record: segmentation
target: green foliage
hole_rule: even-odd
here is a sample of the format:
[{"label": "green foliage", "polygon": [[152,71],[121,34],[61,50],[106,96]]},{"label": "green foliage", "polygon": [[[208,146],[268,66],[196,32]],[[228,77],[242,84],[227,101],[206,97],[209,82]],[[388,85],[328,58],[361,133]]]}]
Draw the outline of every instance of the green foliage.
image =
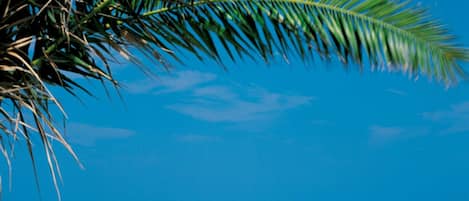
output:
[{"label": "green foliage", "polygon": [[[169,68],[168,57],[179,61],[181,52],[190,52],[199,59],[210,58],[222,64],[228,59],[236,61],[244,57],[261,58],[268,63],[278,54],[285,58],[294,57],[307,61],[318,57],[326,61],[334,57],[346,64],[354,64],[361,69],[365,67],[402,71],[412,76],[427,75],[450,85],[462,79],[464,75],[459,63],[469,61],[469,52],[454,42],[453,36],[447,33],[445,27],[430,18],[426,10],[406,2],[386,0],[162,0],[145,0],[1,0],[0,5],[0,112],[3,118],[0,122],[0,127],[4,132],[0,134],[1,150],[7,160],[11,154],[8,148],[19,138],[25,139],[34,164],[31,138],[37,134],[42,141],[54,182],[58,166],[51,143],[58,140],[75,157],[72,149],[56,128],[50,110],[50,105],[60,106],[59,102],[46,87],[57,85],[75,96],[76,90],[89,91],[69,77],[70,73],[118,86],[112,75],[112,64],[115,60],[112,54],[119,53],[121,57],[140,65],[139,60],[128,48],[135,48],[164,67]],[[230,58],[221,57],[225,52]]]}]

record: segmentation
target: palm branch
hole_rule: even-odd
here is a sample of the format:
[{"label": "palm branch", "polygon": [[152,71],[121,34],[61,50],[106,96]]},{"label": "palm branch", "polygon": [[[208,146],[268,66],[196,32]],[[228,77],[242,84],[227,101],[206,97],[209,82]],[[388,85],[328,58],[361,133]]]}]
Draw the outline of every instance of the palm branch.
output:
[{"label": "palm branch", "polygon": [[431,18],[426,9],[414,5],[408,1],[375,0],[160,0],[28,0],[1,0],[0,8],[0,112],[3,117],[0,126],[3,132],[0,136],[0,148],[8,162],[11,154],[10,147],[19,139],[25,139],[34,166],[32,140],[34,136],[40,137],[54,183],[58,172],[58,165],[51,142],[58,141],[78,160],[72,149],[57,128],[50,110],[51,105],[61,107],[59,102],[47,88],[51,86],[58,86],[75,96],[78,90],[91,94],[87,88],[77,83],[70,77],[70,73],[118,86],[118,82],[112,77],[112,64],[117,61],[113,56],[116,52],[123,58],[142,66],[140,60],[131,49],[134,48],[166,68],[171,68],[171,60],[182,61],[181,56],[188,53],[201,60],[212,59],[223,65],[228,60],[237,61],[244,57],[253,59],[260,58],[266,62],[272,61],[279,53],[284,58],[297,58],[306,62],[318,58],[325,60],[337,59],[342,62],[362,68],[395,70],[404,72],[411,76],[425,75],[441,81],[446,84],[452,84],[464,79],[464,72],[460,64],[469,61],[469,51],[461,47],[443,25]]}]

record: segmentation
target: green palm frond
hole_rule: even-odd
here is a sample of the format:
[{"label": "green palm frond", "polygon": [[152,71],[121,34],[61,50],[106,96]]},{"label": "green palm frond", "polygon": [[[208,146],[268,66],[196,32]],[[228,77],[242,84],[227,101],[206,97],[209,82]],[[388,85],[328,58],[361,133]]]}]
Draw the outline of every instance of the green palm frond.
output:
[{"label": "green palm frond", "polygon": [[134,48],[166,68],[171,68],[170,60],[182,61],[181,54],[188,52],[201,60],[209,58],[223,64],[228,60],[237,61],[245,57],[254,59],[259,57],[266,62],[272,61],[279,54],[288,59],[294,57],[306,61],[318,58],[325,60],[336,58],[346,64],[352,64],[364,68],[402,71],[412,76],[425,75],[452,85],[464,78],[464,72],[460,65],[469,61],[469,52],[456,43],[444,26],[432,19],[425,9],[415,6],[410,1],[376,0],[155,0],[34,0],[1,0],[0,7],[0,113],[3,117],[0,121],[0,149],[7,159],[11,155],[9,147],[19,138],[25,139],[34,164],[32,141],[33,136],[39,136],[44,148],[54,182],[58,167],[51,141],[59,141],[76,157],[71,148],[56,127],[50,109],[51,104],[60,107],[59,102],[47,88],[51,86],[59,86],[73,95],[79,90],[90,94],[87,88],[67,76],[71,73],[102,82],[110,81],[114,86],[120,86],[112,75],[112,63],[117,62],[114,54],[142,66],[139,58],[130,49]]},{"label": "green palm frond", "polygon": [[[197,55],[202,53],[220,61],[225,58],[220,58],[220,51],[227,52],[233,60],[237,60],[234,54],[256,56],[260,56],[268,62],[277,53],[284,55],[294,54],[305,60],[310,59],[315,55],[319,55],[326,59],[335,56],[345,63],[369,64],[373,67],[404,71],[414,75],[425,74],[448,83],[457,81],[463,73],[458,63],[469,60],[468,51],[456,45],[443,26],[428,17],[426,10],[417,7],[409,6],[410,2],[401,2],[385,0],[370,0],[366,1],[354,0],[330,0],[314,1],[302,0],[238,1],[212,0],[210,1],[196,1],[192,3],[167,5],[144,5],[146,12],[135,10],[140,23],[129,23],[128,28],[135,37],[146,38],[149,42],[153,38],[164,40],[164,44],[170,44],[176,48],[183,48]],[[145,1],[133,1],[141,4],[134,4],[142,7]],[[216,46],[218,40],[223,46]]]}]

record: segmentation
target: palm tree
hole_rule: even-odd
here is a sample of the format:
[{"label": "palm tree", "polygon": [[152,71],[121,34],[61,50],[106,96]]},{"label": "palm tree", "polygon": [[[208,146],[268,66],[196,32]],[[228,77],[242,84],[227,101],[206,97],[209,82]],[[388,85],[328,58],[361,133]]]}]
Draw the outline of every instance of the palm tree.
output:
[{"label": "palm tree", "polygon": [[88,89],[75,82],[69,75],[73,74],[119,87],[119,83],[112,77],[112,63],[116,61],[114,54],[142,66],[132,48],[151,58],[165,68],[171,68],[170,60],[180,61],[181,52],[193,54],[200,60],[211,59],[223,64],[228,60],[237,61],[244,57],[253,59],[260,58],[267,63],[279,54],[286,58],[297,58],[307,62],[317,57],[323,60],[338,59],[342,62],[364,68],[374,68],[403,71],[412,76],[426,75],[447,84],[453,84],[465,78],[460,63],[469,61],[469,52],[454,42],[454,38],[441,24],[430,18],[426,10],[410,2],[387,0],[152,0],[1,0],[0,5],[0,112],[3,117],[0,122],[0,148],[8,163],[12,145],[19,139],[25,140],[34,166],[32,139],[37,135],[42,143],[55,185],[58,164],[51,141],[58,141],[76,158],[72,149],[57,128],[50,110],[51,104],[61,108],[59,101],[47,88],[51,86],[59,87],[76,96],[77,90],[91,94]]}]

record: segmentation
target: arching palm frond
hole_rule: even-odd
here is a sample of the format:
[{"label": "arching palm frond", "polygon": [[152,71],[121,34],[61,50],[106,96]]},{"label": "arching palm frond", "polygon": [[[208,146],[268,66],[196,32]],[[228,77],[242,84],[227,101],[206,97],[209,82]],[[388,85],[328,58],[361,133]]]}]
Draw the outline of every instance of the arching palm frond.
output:
[{"label": "arching palm frond", "polygon": [[[343,63],[371,64],[371,67],[388,68],[394,70],[401,70],[414,74],[425,74],[448,83],[457,81],[463,73],[457,63],[469,60],[468,51],[456,45],[453,40],[453,36],[448,34],[443,26],[430,18],[424,9],[409,5],[410,1],[402,2],[383,0],[322,0],[318,1],[306,0],[283,0],[255,1],[237,0],[233,1],[219,0],[196,1],[192,3],[167,5],[163,3],[151,5],[144,3],[147,1],[134,1],[135,6],[149,11],[134,10],[138,17],[136,21],[142,23],[128,23],[127,30],[138,38],[144,38],[148,41],[155,39],[156,44],[170,44],[174,47],[181,47],[197,55],[203,53],[221,62],[226,58],[220,58],[220,52],[227,52],[233,60],[237,60],[234,54],[242,55],[260,56],[268,62],[277,53],[284,55],[295,54],[305,61],[318,54],[327,60],[330,56],[337,56]],[[218,40],[222,45],[216,46]]]},{"label": "arching palm frond", "polygon": [[407,2],[387,0],[158,0],[153,1],[145,0],[1,0],[0,6],[0,112],[3,117],[0,126],[3,132],[0,136],[2,153],[9,159],[8,143],[22,137],[27,144],[34,163],[31,137],[36,131],[42,140],[54,182],[57,164],[51,143],[52,139],[59,141],[74,155],[72,150],[55,126],[49,107],[51,103],[61,107],[57,100],[47,88],[52,85],[60,87],[75,95],[76,89],[89,93],[86,88],[73,81],[68,72],[103,82],[107,80],[117,86],[111,71],[114,53],[118,53],[124,58],[138,64],[140,60],[128,49],[133,47],[168,68],[168,58],[180,60],[180,52],[188,52],[200,59],[209,58],[223,64],[227,58],[236,61],[242,57],[261,58],[268,63],[278,54],[287,57],[294,56],[305,61],[318,57],[325,60],[337,58],[344,63],[365,67],[403,71],[413,76],[427,75],[449,84],[459,81],[465,75],[459,64],[469,61],[469,51],[456,44],[452,35],[448,34],[445,27],[430,18],[426,10]]}]

